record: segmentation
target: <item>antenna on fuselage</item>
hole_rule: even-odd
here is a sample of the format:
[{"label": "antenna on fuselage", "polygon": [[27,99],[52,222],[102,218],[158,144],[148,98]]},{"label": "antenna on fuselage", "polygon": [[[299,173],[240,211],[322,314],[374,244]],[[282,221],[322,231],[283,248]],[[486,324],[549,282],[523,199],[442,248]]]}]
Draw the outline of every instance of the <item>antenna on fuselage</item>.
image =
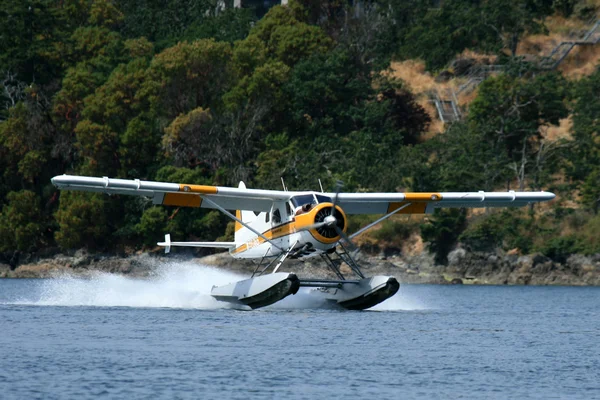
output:
[{"label": "antenna on fuselage", "polygon": [[282,187],[283,185],[283,190],[287,192],[288,190],[284,182],[283,176],[282,178],[281,176]]},{"label": "antenna on fuselage", "polygon": [[320,187],[322,193],[324,193],[323,187],[321,182],[320,177],[318,180]]}]

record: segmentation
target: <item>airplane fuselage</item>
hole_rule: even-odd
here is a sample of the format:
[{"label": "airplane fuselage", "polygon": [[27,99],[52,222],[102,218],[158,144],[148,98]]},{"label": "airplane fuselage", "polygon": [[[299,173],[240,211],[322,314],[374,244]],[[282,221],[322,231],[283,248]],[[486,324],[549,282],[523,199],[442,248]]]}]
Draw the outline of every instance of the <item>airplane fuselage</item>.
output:
[{"label": "airplane fuselage", "polygon": [[[252,215],[242,214],[242,220],[266,237],[262,238],[240,224],[236,224],[236,247],[230,250],[230,254],[236,258],[250,258],[273,257],[279,255],[292,247],[298,251],[297,258],[311,257],[330,251],[335,248],[340,238],[335,229],[324,224],[324,219],[331,215],[334,205],[328,198],[322,198],[322,202],[317,203],[316,196],[313,203],[276,202],[269,213],[264,212],[256,215],[250,211]],[[339,229],[345,232],[347,225],[347,219],[341,207],[335,206],[334,214],[337,218],[334,222],[338,224]]]}]

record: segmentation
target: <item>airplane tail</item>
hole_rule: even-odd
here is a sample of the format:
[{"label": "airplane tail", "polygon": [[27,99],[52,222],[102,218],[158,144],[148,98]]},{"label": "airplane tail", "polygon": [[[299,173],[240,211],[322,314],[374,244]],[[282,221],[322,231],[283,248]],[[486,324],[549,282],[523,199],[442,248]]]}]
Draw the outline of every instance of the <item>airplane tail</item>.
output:
[{"label": "airplane tail", "polygon": [[[252,232],[243,226],[243,225],[236,221],[235,224],[235,228],[234,241],[238,246],[244,243],[248,240],[247,236]],[[256,215],[253,211],[243,210],[236,210],[236,217],[241,220],[245,223],[249,223],[256,219]],[[242,189],[246,189],[244,182],[240,181],[238,188]]]}]

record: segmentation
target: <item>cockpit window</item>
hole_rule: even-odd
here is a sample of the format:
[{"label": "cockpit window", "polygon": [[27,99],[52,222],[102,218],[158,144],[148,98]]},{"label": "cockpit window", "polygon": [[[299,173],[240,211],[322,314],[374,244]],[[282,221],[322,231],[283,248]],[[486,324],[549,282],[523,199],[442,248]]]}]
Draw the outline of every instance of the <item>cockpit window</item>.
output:
[{"label": "cockpit window", "polygon": [[275,211],[273,213],[273,221],[276,225],[277,224],[281,223],[281,215],[279,209],[275,209]]},{"label": "cockpit window", "polygon": [[299,207],[304,205],[307,204],[316,204],[316,202],[315,198],[312,194],[309,194],[305,195],[301,195],[293,197],[290,199],[295,207]]},{"label": "cockpit window", "polygon": [[319,204],[322,203],[332,203],[332,199],[326,196],[321,195],[317,194],[315,195],[317,199]]}]

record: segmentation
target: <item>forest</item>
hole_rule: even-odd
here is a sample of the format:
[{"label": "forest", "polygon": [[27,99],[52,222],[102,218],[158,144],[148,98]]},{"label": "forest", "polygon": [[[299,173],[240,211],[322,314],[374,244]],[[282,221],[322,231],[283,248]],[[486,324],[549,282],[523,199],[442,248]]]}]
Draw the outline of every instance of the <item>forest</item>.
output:
[{"label": "forest", "polygon": [[[130,252],[153,249],[167,231],[178,240],[231,240],[233,225],[217,211],[153,206],[150,199],[56,191],[49,179],[62,173],[229,186],[245,181],[248,187],[280,189],[282,177],[290,190],[319,190],[319,178],[326,190],[333,190],[337,180],[344,181],[344,191],[439,191],[548,190],[558,194],[554,202],[524,209],[487,210],[473,215],[461,209],[437,212],[427,217],[399,218],[387,222],[363,238],[365,249],[389,247],[418,235],[441,264],[456,245],[476,251],[515,251],[521,254],[541,253],[559,262],[574,253],[591,254],[600,253],[600,68],[574,78],[555,68],[542,68],[539,62],[520,55],[518,49],[526,36],[547,34],[549,17],[575,23],[595,17],[600,4],[586,0],[377,0],[358,2],[339,0],[291,0],[287,6],[275,6],[259,17],[255,9],[225,7],[215,0],[0,0],[0,253],[8,262],[21,254],[40,254],[84,248],[94,252]],[[429,112],[408,83],[390,72],[391,63],[419,59],[429,77],[443,75],[465,51],[492,56],[503,69],[480,82],[461,119],[432,130],[438,116]],[[556,138],[548,133],[568,120],[566,134]],[[365,218],[353,218],[350,231],[371,221]]]}]

